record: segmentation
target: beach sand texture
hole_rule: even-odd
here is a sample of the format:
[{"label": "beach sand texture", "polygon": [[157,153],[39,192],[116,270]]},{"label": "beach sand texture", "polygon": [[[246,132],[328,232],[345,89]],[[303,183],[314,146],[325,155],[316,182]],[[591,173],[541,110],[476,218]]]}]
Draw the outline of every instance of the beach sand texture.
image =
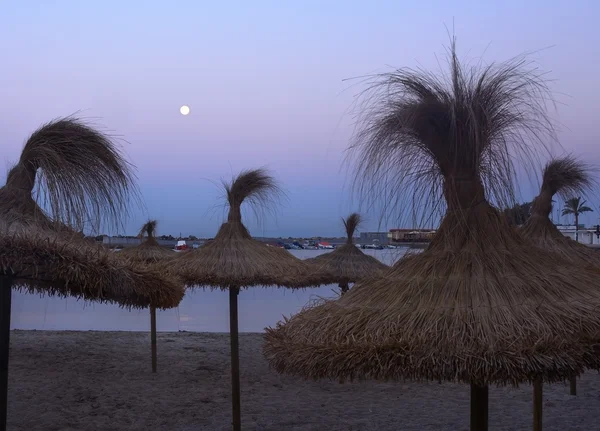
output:
[{"label": "beach sand texture", "polygon": [[[231,429],[229,334],[201,333],[158,333],[158,373],[153,375],[150,369],[150,338],[148,333],[126,332],[84,332],[12,331],[11,336],[8,419],[8,430],[167,430],[171,431],[206,430],[215,431]],[[270,370],[261,352],[262,334],[240,334],[240,353],[242,400],[242,429],[247,430],[274,431],[318,431],[467,430],[469,423],[469,388],[465,385],[430,383],[394,383],[374,382],[341,384],[329,381],[314,382],[277,374]],[[545,431],[600,430],[600,376],[592,371],[582,376],[578,384],[578,397],[569,396],[567,385],[546,386],[544,396],[544,427]],[[530,430],[532,422],[532,387],[524,386],[520,388],[490,388],[490,430]]]}]

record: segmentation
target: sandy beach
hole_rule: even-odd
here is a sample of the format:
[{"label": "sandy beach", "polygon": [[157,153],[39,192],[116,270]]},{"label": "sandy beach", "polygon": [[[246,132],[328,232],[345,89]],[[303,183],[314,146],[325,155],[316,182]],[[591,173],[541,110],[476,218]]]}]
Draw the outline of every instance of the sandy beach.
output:
[{"label": "sandy beach", "polygon": [[[153,375],[150,370],[150,338],[148,333],[130,332],[88,332],[12,331],[11,336],[8,419],[8,430],[173,430],[230,430],[230,395],[229,338],[227,334],[205,333],[158,333],[158,373]],[[467,430],[469,420],[469,388],[463,385],[430,383],[362,383],[314,382],[277,374],[270,370],[261,353],[262,334],[240,334],[240,346],[243,429],[265,431],[360,430]],[[592,371],[582,376],[578,384],[578,397],[569,396],[567,384],[544,387],[544,430],[597,430],[600,411],[600,376]],[[532,390],[529,385],[518,388],[490,388],[490,430],[529,430],[532,422]]]}]

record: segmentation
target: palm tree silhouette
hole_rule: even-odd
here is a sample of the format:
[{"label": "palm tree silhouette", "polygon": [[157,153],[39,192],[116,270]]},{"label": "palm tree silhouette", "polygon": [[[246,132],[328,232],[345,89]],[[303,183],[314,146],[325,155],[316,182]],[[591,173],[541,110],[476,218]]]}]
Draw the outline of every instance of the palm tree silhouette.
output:
[{"label": "palm tree silhouette", "polygon": [[580,197],[574,197],[566,201],[562,213],[563,216],[573,214],[575,219],[576,237],[576,242],[578,239],[579,215],[586,212],[592,212],[593,210],[589,207],[585,205],[587,201],[583,200],[583,202]]}]

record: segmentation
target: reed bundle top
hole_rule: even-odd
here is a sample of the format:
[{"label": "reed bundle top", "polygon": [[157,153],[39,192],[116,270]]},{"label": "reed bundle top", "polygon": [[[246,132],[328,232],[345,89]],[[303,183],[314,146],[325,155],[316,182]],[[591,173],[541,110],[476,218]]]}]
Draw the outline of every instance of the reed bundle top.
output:
[{"label": "reed bundle top", "polygon": [[520,229],[521,234],[542,249],[549,250],[559,255],[565,260],[577,265],[582,263],[594,265],[600,267],[600,254],[577,241],[572,240],[561,233],[550,218],[553,205],[553,198],[557,195],[565,200],[577,195],[584,195],[592,189],[595,185],[592,175],[591,167],[571,156],[561,158],[555,158],[549,161],[543,171],[543,180],[539,195],[533,201],[530,216]]},{"label": "reed bundle top", "polygon": [[[116,144],[111,138],[74,117],[68,117],[52,121],[42,126],[31,135],[26,142],[18,162],[8,173],[6,184],[0,190],[0,216],[29,222],[34,221],[43,228],[82,231],[85,225],[105,223],[119,226],[126,215],[130,201],[139,197],[132,166],[124,158]],[[39,187],[38,200],[48,209],[49,214],[41,209],[32,194],[37,183]]]}]

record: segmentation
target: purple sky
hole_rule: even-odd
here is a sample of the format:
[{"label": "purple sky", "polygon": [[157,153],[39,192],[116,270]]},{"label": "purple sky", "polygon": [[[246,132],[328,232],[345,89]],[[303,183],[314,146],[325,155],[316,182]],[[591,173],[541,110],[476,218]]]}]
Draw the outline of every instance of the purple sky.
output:
[{"label": "purple sky", "polygon": [[[277,212],[277,219],[267,218],[261,227],[248,221],[253,235],[326,235],[340,233],[339,217],[357,208],[349,193],[349,180],[342,165],[343,153],[353,130],[347,112],[358,89],[341,80],[405,65],[439,69],[435,54],[442,58],[453,19],[461,56],[472,61],[483,55],[484,61],[505,60],[520,53],[550,47],[533,56],[543,69],[550,71],[559,104],[562,146],[592,161],[597,160],[600,64],[595,52],[600,44],[600,34],[597,30],[600,4],[591,0],[572,2],[507,1],[490,3],[470,1],[400,2],[396,1],[212,2],[194,1],[25,1],[4,3],[0,17],[2,52],[0,116],[2,139],[1,159],[7,167],[16,160],[25,138],[42,122],[79,111],[127,139],[126,152],[136,167],[147,210],[134,215],[126,232],[132,234],[147,216],[159,219],[161,232],[212,236],[222,220],[222,211],[214,208],[218,190],[212,184],[245,168],[270,167],[288,194],[288,200]],[[363,229],[376,229],[377,217],[372,213]],[[192,107],[187,118],[178,113],[182,103]],[[595,213],[584,221],[596,223],[600,214]]]}]

